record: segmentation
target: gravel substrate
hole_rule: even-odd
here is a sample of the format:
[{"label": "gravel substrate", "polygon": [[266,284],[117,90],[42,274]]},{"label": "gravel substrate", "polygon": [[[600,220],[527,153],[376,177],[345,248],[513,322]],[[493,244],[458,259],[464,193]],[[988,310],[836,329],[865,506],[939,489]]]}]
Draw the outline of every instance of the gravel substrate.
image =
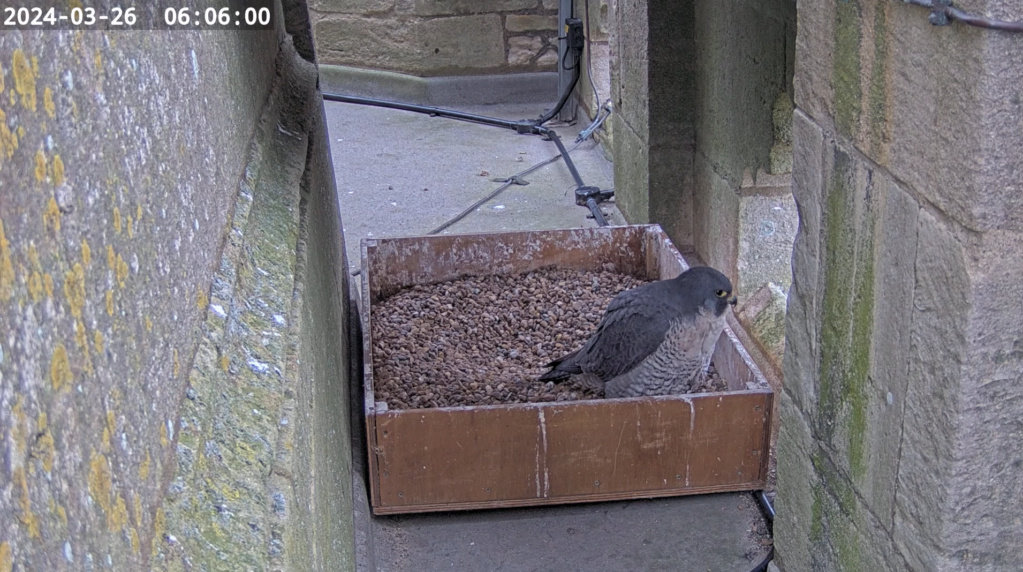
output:
[{"label": "gravel substrate", "polygon": [[[390,409],[401,409],[559,401],[600,398],[602,394],[572,381],[542,383],[536,379],[548,369],[543,365],[581,346],[597,326],[608,303],[619,292],[649,281],[618,273],[547,268],[525,274],[510,276],[465,277],[453,281],[407,288],[373,306],[372,323],[374,387],[376,401],[385,401]],[[691,392],[722,391],[727,387],[712,368],[710,377],[695,384]]]}]

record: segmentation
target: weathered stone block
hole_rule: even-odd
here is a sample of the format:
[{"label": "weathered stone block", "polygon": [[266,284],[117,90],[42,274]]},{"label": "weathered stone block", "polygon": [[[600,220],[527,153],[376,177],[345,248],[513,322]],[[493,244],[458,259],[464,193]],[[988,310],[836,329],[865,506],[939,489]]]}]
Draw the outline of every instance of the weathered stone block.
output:
[{"label": "weathered stone block", "polygon": [[[435,75],[500,67],[505,64],[505,52],[501,19],[496,13],[476,16],[463,16],[422,20],[391,21],[349,17],[345,16],[321,19],[313,27],[319,49],[318,56],[320,63],[377,68],[427,75]],[[464,34],[465,30],[473,30],[474,34]]]},{"label": "weathered stone block", "polygon": [[694,245],[707,264],[713,266],[721,271],[737,284],[738,241],[740,197],[731,184],[717,173],[709,160],[702,153],[696,152],[694,159],[694,183],[699,192],[695,193],[693,204]]},{"label": "weathered stone block", "polygon": [[[535,7],[536,0],[490,0],[486,2],[479,2],[475,0],[414,0],[414,10],[415,15],[430,16],[472,14],[506,12],[520,10]],[[474,37],[479,37],[474,34],[468,34]]]},{"label": "weathered stone block", "polygon": [[834,113],[832,103],[834,96],[832,78],[832,72],[835,43],[835,2],[815,2],[799,4],[796,38],[794,89],[795,105],[811,118],[828,127],[833,121]]},{"label": "weathered stone block", "polygon": [[812,569],[812,554],[817,550],[814,544],[820,541],[822,532],[818,505],[815,515],[814,499],[821,486],[811,460],[811,454],[815,451],[816,445],[806,415],[798,403],[793,400],[786,386],[780,394],[779,419],[779,431],[776,444],[777,474],[776,518],[774,524],[776,549],[785,566],[786,572],[800,572]]},{"label": "weathered stone block", "polygon": [[557,31],[557,15],[511,14],[505,16],[505,27],[509,32],[546,31]]},{"label": "weathered stone block", "polygon": [[798,109],[794,114],[793,133],[794,147],[792,189],[794,202],[797,209],[799,224],[793,245],[792,262],[793,281],[790,289],[787,312],[786,353],[784,358],[785,386],[799,406],[808,411],[817,404],[816,368],[819,336],[820,289],[818,280],[820,269],[820,243],[823,191],[824,140],[822,129]]},{"label": "weathered stone block", "polygon": [[614,172],[615,184],[615,202],[629,223],[636,224],[650,222],[649,203],[649,162],[648,149],[642,137],[616,113],[610,120],[614,123],[613,153],[617,159]]},{"label": "weathered stone block", "polygon": [[508,54],[507,58],[510,65],[528,65],[539,53],[543,46],[543,42],[541,38],[529,36],[516,36],[508,39]]},{"label": "weathered stone block", "polygon": [[772,106],[779,93],[787,92],[785,52],[787,37],[785,25],[765,25],[763,10],[744,2],[698,1],[695,5],[695,18],[700,24],[695,28],[696,94],[697,107],[702,111],[695,116],[697,147],[712,163],[716,172],[737,187],[746,168],[769,167],[769,150],[774,143],[774,127],[772,119]]},{"label": "weathered stone block", "polygon": [[902,449],[898,479],[894,537],[905,557],[915,569],[938,570],[938,563],[945,550],[943,535],[949,520],[948,507],[952,501],[949,484],[955,462],[956,422],[962,406],[958,389],[963,371],[966,315],[968,311],[969,287],[963,249],[952,230],[926,210],[922,208],[919,213],[917,252],[911,328],[912,351],[909,355],[909,379],[904,410]]},{"label": "weathered stone block", "polygon": [[363,14],[384,13],[392,10],[395,6],[395,0],[309,0],[309,9],[316,12],[340,13],[349,14]]}]

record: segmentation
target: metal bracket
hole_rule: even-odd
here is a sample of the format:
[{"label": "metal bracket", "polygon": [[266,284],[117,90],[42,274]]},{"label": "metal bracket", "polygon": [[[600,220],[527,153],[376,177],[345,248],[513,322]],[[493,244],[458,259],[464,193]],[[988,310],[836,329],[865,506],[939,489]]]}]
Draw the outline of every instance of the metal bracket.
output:
[{"label": "metal bracket", "polygon": [[933,9],[927,20],[934,26],[946,26],[950,25],[952,21],[947,10],[952,4],[952,0],[933,0]]}]

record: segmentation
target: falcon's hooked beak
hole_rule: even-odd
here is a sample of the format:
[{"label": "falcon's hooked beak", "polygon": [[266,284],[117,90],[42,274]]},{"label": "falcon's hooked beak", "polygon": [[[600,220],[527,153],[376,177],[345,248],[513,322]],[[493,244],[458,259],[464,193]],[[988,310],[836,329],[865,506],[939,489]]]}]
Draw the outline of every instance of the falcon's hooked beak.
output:
[{"label": "falcon's hooked beak", "polygon": [[728,300],[728,304],[729,304],[734,307],[737,305],[737,296],[733,296],[732,298]]}]

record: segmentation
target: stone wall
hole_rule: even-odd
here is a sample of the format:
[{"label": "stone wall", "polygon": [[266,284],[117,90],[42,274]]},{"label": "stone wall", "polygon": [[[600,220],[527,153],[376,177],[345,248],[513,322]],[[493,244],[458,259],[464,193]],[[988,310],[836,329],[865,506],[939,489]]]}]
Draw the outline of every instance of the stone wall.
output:
[{"label": "stone wall", "polygon": [[40,31],[0,33],[0,516],[0,570],[309,569],[352,562],[348,424],[343,339],[347,315],[338,292],[347,293],[340,229],[313,64],[299,59],[280,26],[269,32]]},{"label": "stone wall", "polygon": [[493,0],[482,2],[463,0],[310,0],[309,5],[319,63],[394,71],[422,76],[459,75],[546,71],[556,70],[558,61],[557,0]]},{"label": "stone wall", "polygon": [[785,297],[790,281],[790,261],[797,216],[791,193],[791,86],[796,4],[791,0],[752,2],[748,0],[672,2],[660,0],[633,0],[614,3],[611,40],[611,79],[616,116],[613,122],[613,147],[616,166],[616,201],[630,222],[659,222],[678,245],[691,247],[702,261],[723,270],[735,282],[740,299],[738,316],[779,371],[783,347]]},{"label": "stone wall", "polygon": [[[1023,261],[1023,76],[1023,36],[963,26],[932,27],[926,9],[884,0],[855,0],[847,2],[800,3],[796,59],[793,185],[800,221],[793,258],[793,283],[789,298],[778,458],[776,546],[785,571],[834,570],[1013,570],[1022,569],[1023,449],[1023,424],[1023,288],[1019,279]],[[1018,1],[994,0],[963,5],[1001,19],[1023,21]]]}]

